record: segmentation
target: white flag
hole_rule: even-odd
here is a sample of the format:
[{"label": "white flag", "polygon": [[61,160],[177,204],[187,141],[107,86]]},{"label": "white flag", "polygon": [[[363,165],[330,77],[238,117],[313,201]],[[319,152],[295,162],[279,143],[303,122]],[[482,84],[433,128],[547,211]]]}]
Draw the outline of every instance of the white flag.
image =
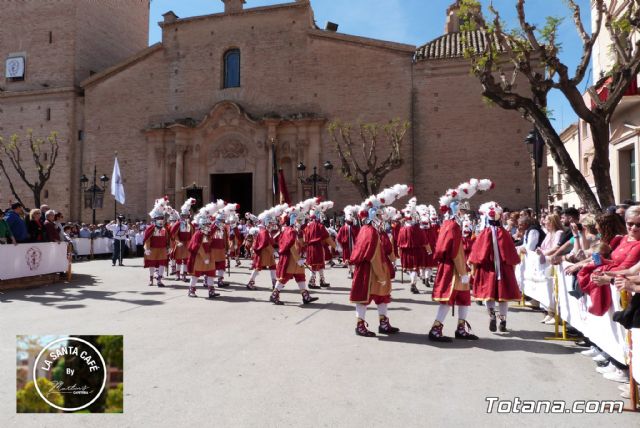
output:
[{"label": "white flag", "polygon": [[125,203],[125,193],[117,157],[115,159],[114,167],[112,175],[111,190],[111,194],[114,196],[115,200],[123,204]]}]

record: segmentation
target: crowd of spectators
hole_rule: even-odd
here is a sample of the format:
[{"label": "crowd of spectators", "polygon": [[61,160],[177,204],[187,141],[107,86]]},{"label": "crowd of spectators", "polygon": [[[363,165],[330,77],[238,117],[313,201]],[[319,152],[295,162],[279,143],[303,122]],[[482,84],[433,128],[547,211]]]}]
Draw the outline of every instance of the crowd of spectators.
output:
[{"label": "crowd of spectators", "polygon": [[[70,242],[75,238],[114,238],[108,227],[108,223],[93,224],[66,222],[63,213],[52,209],[47,205],[42,205],[38,208],[29,209],[24,207],[21,203],[15,202],[5,210],[0,209],[0,244],[36,243],[41,242]],[[144,230],[147,226],[146,221],[124,222],[128,227],[128,238],[142,247],[142,241]]]},{"label": "crowd of spectators", "polygon": [[[604,316],[609,313],[612,302],[611,286],[632,292],[640,292],[640,205],[626,200],[624,204],[610,207],[597,215],[574,208],[551,207],[542,211],[539,220],[531,209],[514,212],[504,212],[503,225],[510,233],[524,261],[518,268],[517,276],[520,283],[527,279],[550,278],[553,267],[563,267],[565,275],[572,276],[573,282],[569,295],[581,299],[585,294],[589,296],[589,312],[596,316]],[[595,344],[584,338],[579,344],[590,347],[582,354],[593,358],[597,365],[596,370],[607,379],[623,383],[629,381],[628,366],[623,362],[614,360]],[[554,308],[549,308],[541,322],[549,324],[555,323]],[[528,305],[537,306],[537,302],[533,299]]]}]

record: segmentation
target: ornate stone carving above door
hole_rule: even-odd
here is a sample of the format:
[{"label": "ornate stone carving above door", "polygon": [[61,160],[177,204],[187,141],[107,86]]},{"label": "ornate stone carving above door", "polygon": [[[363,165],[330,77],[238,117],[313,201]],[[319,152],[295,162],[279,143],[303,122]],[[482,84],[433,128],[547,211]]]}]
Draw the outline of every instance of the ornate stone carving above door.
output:
[{"label": "ornate stone carving above door", "polygon": [[234,139],[235,140],[228,140],[215,145],[214,150],[213,157],[219,157],[225,159],[229,159],[246,157],[248,154],[248,149],[244,144],[239,141]]}]

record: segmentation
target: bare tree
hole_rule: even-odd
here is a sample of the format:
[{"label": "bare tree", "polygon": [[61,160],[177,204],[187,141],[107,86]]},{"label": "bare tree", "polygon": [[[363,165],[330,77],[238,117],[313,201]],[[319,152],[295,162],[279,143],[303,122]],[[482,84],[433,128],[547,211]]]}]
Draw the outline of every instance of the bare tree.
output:
[{"label": "bare tree", "polygon": [[[569,67],[558,58],[561,47],[557,40],[558,28],[563,19],[548,17],[544,28],[539,28],[528,22],[525,13],[525,0],[517,0],[515,5],[519,24],[514,30],[505,28],[498,11],[490,4],[491,19],[486,21],[478,0],[458,0],[464,30],[481,30],[486,41],[482,53],[470,48],[466,52],[472,63],[472,71],[482,84],[482,95],[504,109],[517,110],[539,130],[558,169],[578,194],[584,206],[591,211],[614,204],[614,195],[609,172],[609,126],[614,112],[630,83],[640,70],[640,42],[632,42],[640,21],[640,0],[610,1],[608,6],[604,0],[591,0],[594,17],[590,35],[584,28],[579,7],[574,0],[565,0],[582,43],[581,58],[573,76],[569,72]],[[594,155],[591,167],[598,195],[597,199],[579,169],[575,166],[558,134],[552,126],[547,108],[547,97],[552,88],[561,91],[577,115],[590,126],[594,148]],[[604,26],[612,40],[613,67],[588,89],[589,101],[585,102],[579,87],[584,79],[591,60],[592,50]],[[522,92],[516,91],[516,81],[521,75],[527,83]],[[604,100],[597,94],[606,85],[609,95]]]},{"label": "bare tree", "polygon": [[[363,198],[378,193],[383,179],[389,172],[402,166],[401,145],[411,123],[395,119],[386,124],[370,123],[357,123],[357,137],[359,141],[354,142],[352,135],[353,128],[352,124],[335,121],[328,124],[328,131],[335,146],[341,162],[341,171],[344,177],[356,187]],[[378,158],[380,148],[378,144],[381,137],[384,141],[383,149],[389,148],[389,152],[383,160]],[[353,154],[361,148],[361,157]]]},{"label": "bare tree", "polygon": [[[28,129],[26,138],[22,139],[16,134],[11,135],[8,141],[0,137],[0,145],[2,149],[2,153],[0,153],[0,168],[7,180],[11,191],[16,200],[24,205],[14,186],[12,179],[7,170],[6,161],[15,170],[20,178],[32,191],[34,200],[34,206],[39,207],[41,204],[41,192],[49,178],[54,167],[58,156],[59,146],[57,139],[57,132],[53,131],[45,139],[34,137],[32,129]],[[24,163],[23,152],[27,153],[26,157],[28,158],[30,154],[36,168],[36,179],[31,181]]]}]

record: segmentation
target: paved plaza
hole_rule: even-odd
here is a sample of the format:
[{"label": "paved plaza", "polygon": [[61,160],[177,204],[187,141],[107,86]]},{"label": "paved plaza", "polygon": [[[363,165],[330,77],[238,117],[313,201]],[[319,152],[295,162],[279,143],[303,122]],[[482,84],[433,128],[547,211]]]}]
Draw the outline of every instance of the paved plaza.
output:
[{"label": "paved plaza", "polygon": [[[617,385],[596,374],[593,361],[578,354],[581,349],[570,343],[544,341],[554,327],[540,324],[542,313],[512,307],[508,320],[509,334],[490,334],[485,308],[472,304],[469,320],[480,341],[432,344],[426,336],[437,311],[427,288],[421,285],[421,295],[410,294],[408,283],[394,282],[390,319],[402,332],[396,336],[355,337],[355,312],[348,300],[349,286],[345,269],[337,268],[327,270],[331,288],[313,292],[321,300],[305,307],[290,282],[281,296],[285,306],[269,304],[270,282],[266,272],[257,277],[258,292],[244,289],[250,271],[245,267],[232,269],[229,288],[219,290],[221,297],[211,302],[203,286],[198,287],[198,298],[187,298],[187,284],[169,280],[165,289],[147,286],[148,271],[141,268],[142,259],[125,259],[126,267],[112,267],[108,259],[75,264],[72,282],[27,290],[0,293],[0,427],[82,426],[101,427],[295,426],[359,427],[376,426],[514,426],[635,426],[639,420],[635,414],[508,415],[487,413],[487,395],[502,399],[593,400],[619,400]],[[15,414],[15,335],[20,334],[70,334],[124,334],[124,414],[63,415]],[[366,314],[372,330],[377,330],[377,314],[373,308]],[[453,336],[456,320],[448,316],[444,333]]]}]

